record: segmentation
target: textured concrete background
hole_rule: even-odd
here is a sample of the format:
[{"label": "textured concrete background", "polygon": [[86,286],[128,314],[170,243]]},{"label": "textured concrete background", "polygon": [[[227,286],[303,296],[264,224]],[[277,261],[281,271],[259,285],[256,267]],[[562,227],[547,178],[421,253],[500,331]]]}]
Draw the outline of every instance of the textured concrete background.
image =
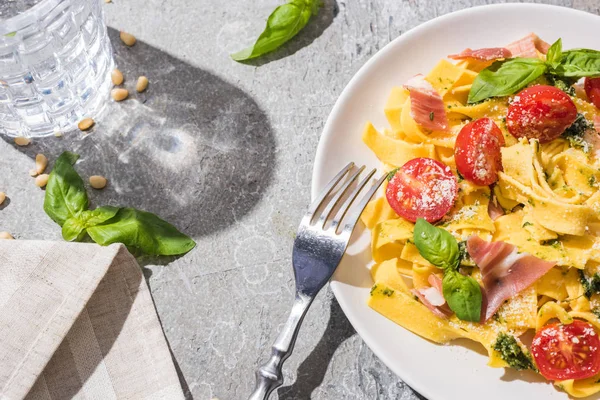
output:
[{"label": "textured concrete background", "polygon": [[[254,369],[269,355],[269,347],[286,318],[293,295],[293,277],[290,261],[294,232],[309,200],[309,188],[314,154],[323,125],[338,95],[355,72],[380,48],[410,28],[444,13],[497,1],[454,0],[327,0],[318,17],[285,48],[249,65],[234,63],[227,55],[252,42],[279,0],[235,1],[197,0],[117,0],[104,6],[119,64],[131,89],[137,76],[144,73],[151,80],[148,92],[118,104],[110,104],[91,135],[38,141],[24,150],[0,140],[0,187],[10,198],[0,209],[0,229],[12,232],[18,239],[59,239],[59,229],[42,211],[43,191],[35,187],[28,173],[36,153],[42,151],[53,159],[63,150],[70,149],[83,155],[78,167],[82,175],[103,174],[111,180],[106,190],[92,193],[92,203],[136,206],[159,214],[198,240],[197,248],[181,259],[141,259],[163,325],[189,398],[203,400],[217,397],[223,400],[246,398],[254,384]],[[328,290],[322,291],[306,318],[294,353],[285,366],[285,384],[272,399],[415,399],[420,398],[378,360],[358,337]],[[599,0],[556,0],[543,2],[600,13]],[[119,29],[133,33],[141,42],[127,49],[115,38]]]}]

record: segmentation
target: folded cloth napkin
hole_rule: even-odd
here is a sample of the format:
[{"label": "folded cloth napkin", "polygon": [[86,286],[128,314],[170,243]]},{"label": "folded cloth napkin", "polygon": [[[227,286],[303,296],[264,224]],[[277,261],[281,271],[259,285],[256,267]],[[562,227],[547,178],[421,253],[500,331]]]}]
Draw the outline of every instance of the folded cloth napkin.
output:
[{"label": "folded cloth napkin", "polygon": [[102,247],[94,244],[36,241],[0,240],[0,399],[54,400],[59,399],[183,399],[181,386],[148,289],[136,260],[121,244]]}]

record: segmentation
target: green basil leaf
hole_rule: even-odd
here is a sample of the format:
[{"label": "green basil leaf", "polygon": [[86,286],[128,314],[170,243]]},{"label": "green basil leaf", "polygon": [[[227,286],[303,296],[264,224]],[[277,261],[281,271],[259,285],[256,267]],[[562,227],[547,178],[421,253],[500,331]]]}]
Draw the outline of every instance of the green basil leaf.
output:
[{"label": "green basil leaf", "polygon": [[562,40],[559,38],[549,49],[546,56],[546,61],[551,67],[556,68],[559,64],[562,57]]},{"label": "green basil leaf", "polygon": [[460,255],[458,243],[454,237],[450,233],[443,229],[435,227],[422,218],[418,218],[414,227],[413,238],[416,246],[421,256],[434,265],[440,268],[447,269],[453,269],[458,266],[460,259]]},{"label": "green basil leaf", "polygon": [[84,221],[79,218],[75,216],[66,220],[62,227],[62,235],[64,240],[69,241],[81,241],[85,236],[85,229],[86,229]]},{"label": "green basil leaf", "polygon": [[462,320],[474,322],[479,322],[481,318],[482,295],[480,285],[476,280],[469,276],[465,276],[456,270],[452,269],[446,269],[442,281],[442,287],[443,295],[451,310],[454,311],[457,317]]},{"label": "green basil leaf", "polygon": [[70,218],[76,216],[81,212],[88,208],[88,200],[83,181],[73,167],[73,165],[79,157],[77,154],[69,152],[63,152],[56,161],[46,186],[44,205],[44,209],[49,217],[61,226]]},{"label": "green basil leaf", "polygon": [[258,57],[275,50],[287,42],[305,27],[312,15],[316,15],[321,4],[320,0],[293,0],[288,3],[277,7],[271,14],[268,19],[265,29],[253,45],[237,53],[231,54],[232,59],[238,61],[243,61]]},{"label": "green basil leaf", "polygon": [[600,76],[600,51],[587,49],[576,49],[563,52],[560,63],[557,67],[553,68],[552,73],[560,76],[577,78],[586,77],[593,77]]},{"label": "green basil leaf", "polygon": [[105,206],[90,210],[82,211],[79,215],[69,218],[64,224],[62,228],[62,235],[65,240],[70,241],[81,241],[85,237],[86,229],[104,222],[114,217],[119,210],[119,208],[110,206]]},{"label": "green basil leaf", "polygon": [[89,235],[97,244],[106,245],[114,243],[124,243],[127,247],[138,249],[149,255],[177,255],[186,253],[195,247],[195,242],[188,236],[180,232],[173,226],[152,213],[142,211],[131,208],[120,208],[114,217],[100,224],[86,228]]},{"label": "green basil leaf", "polygon": [[531,58],[516,58],[505,61],[496,61],[489,67],[481,71],[474,80],[468,98],[468,103],[475,103],[493,97],[498,97],[507,96],[515,93],[544,74],[547,68],[546,64],[542,60]]}]

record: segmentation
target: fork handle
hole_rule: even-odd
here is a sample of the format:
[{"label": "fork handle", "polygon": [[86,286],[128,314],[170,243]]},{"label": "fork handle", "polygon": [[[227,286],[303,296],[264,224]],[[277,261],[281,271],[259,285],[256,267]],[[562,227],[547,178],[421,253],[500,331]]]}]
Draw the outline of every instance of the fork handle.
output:
[{"label": "fork handle", "polygon": [[304,317],[314,298],[297,293],[288,319],[283,329],[274,343],[272,347],[271,358],[256,371],[256,384],[255,389],[248,400],[267,400],[271,392],[283,384],[283,377],[282,370],[283,364],[291,354],[301,325]]}]

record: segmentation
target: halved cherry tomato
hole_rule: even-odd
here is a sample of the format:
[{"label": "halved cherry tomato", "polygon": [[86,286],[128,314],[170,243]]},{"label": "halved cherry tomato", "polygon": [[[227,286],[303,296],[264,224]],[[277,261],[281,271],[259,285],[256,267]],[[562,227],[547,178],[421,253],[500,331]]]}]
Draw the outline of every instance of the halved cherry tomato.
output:
[{"label": "halved cherry tomato", "polygon": [[386,189],[386,197],[390,205],[397,214],[410,221],[414,222],[419,218],[423,218],[430,222],[436,221],[443,217],[453,206],[458,193],[458,185],[457,180],[449,167],[438,161],[428,158],[416,158],[409,161],[395,172]]},{"label": "halved cherry tomato", "polygon": [[590,323],[575,319],[571,324],[564,325],[559,323],[550,324],[543,327],[534,337],[531,348],[535,362],[543,376],[550,380],[583,379],[596,375],[600,370],[600,340],[596,331]]},{"label": "halved cherry tomato", "polygon": [[517,138],[538,139],[540,143],[546,143],[560,136],[575,120],[577,116],[577,110],[575,104],[566,93],[553,86],[537,85],[525,89],[515,95],[508,109],[507,120],[507,127],[510,133]]},{"label": "halved cherry tomato", "polygon": [[469,123],[462,128],[456,139],[455,150],[454,156],[457,168],[460,174],[466,179],[478,185],[485,186],[489,185],[497,181],[498,177],[498,172],[502,171],[501,152],[501,147],[506,143],[499,127],[490,118],[482,118]]},{"label": "halved cherry tomato", "polygon": [[588,78],[586,77],[584,81],[584,86],[585,92],[589,100],[598,108],[600,108],[600,78]]}]

